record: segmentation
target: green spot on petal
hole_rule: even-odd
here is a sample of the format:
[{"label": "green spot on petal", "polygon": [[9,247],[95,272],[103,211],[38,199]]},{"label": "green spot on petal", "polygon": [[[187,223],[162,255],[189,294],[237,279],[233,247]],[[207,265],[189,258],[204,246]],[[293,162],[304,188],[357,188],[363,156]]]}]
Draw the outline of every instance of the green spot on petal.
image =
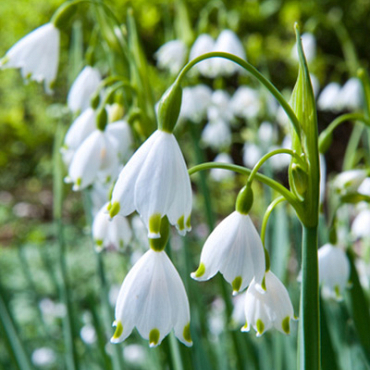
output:
[{"label": "green spot on petal", "polygon": [[247,331],[248,329],[248,325],[247,320],[244,325],[241,329],[243,331]]},{"label": "green spot on petal", "polygon": [[337,285],[335,285],[334,288],[335,295],[337,299],[340,299],[341,298],[340,287]]},{"label": "green spot on petal", "polygon": [[232,284],[233,292],[237,293],[240,289],[242,284],[242,278],[241,276],[237,276],[232,282]]},{"label": "green spot on petal", "polygon": [[177,222],[178,227],[180,231],[184,230],[185,226],[184,221],[184,215],[180,217]]},{"label": "green spot on petal", "polygon": [[266,291],[266,286],[265,275],[264,275],[261,285],[262,289]]},{"label": "green spot on petal", "polygon": [[186,225],[185,223],[187,229],[191,229],[191,217],[190,214],[186,221]]},{"label": "green spot on petal", "polygon": [[116,327],[115,334],[114,332],[113,339],[120,339],[118,338],[122,335],[123,331],[123,326],[121,322],[122,321],[115,321],[113,325],[117,326]]},{"label": "green spot on petal", "polygon": [[288,315],[287,317],[283,319],[282,324],[282,328],[285,333],[288,334],[290,333],[290,318]]},{"label": "green spot on petal", "polygon": [[161,215],[159,214],[153,214],[149,219],[149,232],[153,234],[158,234],[160,233],[161,219]]},{"label": "green spot on petal", "polygon": [[256,323],[256,326],[258,334],[262,335],[264,331],[264,324],[261,319],[258,319]]},{"label": "green spot on petal", "polygon": [[95,239],[95,244],[98,246],[102,247],[103,243],[103,240],[99,239],[97,239],[96,241]]},{"label": "green spot on petal", "polygon": [[202,263],[201,263],[198,268],[194,273],[194,275],[197,279],[198,278],[204,275],[206,269],[204,264]]},{"label": "green spot on petal", "polygon": [[157,345],[159,341],[160,334],[159,330],[155,328],[156,329],[152,329],[149,334],[149,343],[150,347],[153,347]]},{"label": "green spot on petal", "polygon": [[112,203],[110,202],[107,207],[107,209],[109,212],[112,206]]},{"label": "green spot on petal", "polygon": [[112,218],[118,214],[120,209],[120,205],[119,202],[114,202],[111,206],[109,210],[109,214],[111,218]]},{"label": "green spot on petal", "polygon": [[78,187],[80,187],[82,182],[82,180],[80,177],[76,179],[75,185]]},{"label": "green spot on petal", "polygon": [[192,342],[190,330],[190,323],[188,323],[184,328],[183,332],[183,336],[186,341],[190,343]]}]

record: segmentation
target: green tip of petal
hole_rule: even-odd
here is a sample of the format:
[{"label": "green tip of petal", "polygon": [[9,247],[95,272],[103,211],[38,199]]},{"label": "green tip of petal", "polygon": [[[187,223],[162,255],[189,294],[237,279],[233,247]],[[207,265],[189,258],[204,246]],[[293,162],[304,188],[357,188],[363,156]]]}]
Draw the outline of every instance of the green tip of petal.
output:
[{"label": "green tip of petal", "polygon": [[177,222],[178,228],[181,231],[185,229],[184,215],[180,217]]},{"label": "green tip of petal", "polygon": [[110,202],[109,214],[111,218],[112,218],[118,214],[120,210],[120,206],[119,202],[114,202],[112,205]]},{"label": "green tip of petal", "polygon": [[265,326],[264,325],[264,324],[261,319],[258,319],[256,323],[256,327],[258,335],[262,335],[264,331]]},{"label": "green tip of petal", "polygon": [[154,347],[158,345],[160,334],[159,330],[155,328],[151,330],[149,334],[149,345],[150,347]]},{"label": "green tip of petal", "polygon": [[112,203],[110,202],[107,207],[107,211],[111,211],[110,210],[112,207]]},{"label": "green tip of petal", "polygon": [[241,329],[242,332],[246,332],[249,331],[248,322],[246,321],[244,325]]},{"label": "green tip of petal", "polygon": [[1,60],[0,58],[0,67],[8,63],[9,62],[9,58],[8,56],[4,56]]},{"label": "green tip of petal", "polygon": [[236,295],[239,291],[241,287],[242,283],[242,277],[240,276],[238,276],[232,281],[233,295]]},{"label": "green tip of petal", "polygon": [[290,332],[290,317],[288,316],[284,318],[282,322],[282,328],[284,332],[284,333],[289,334]]},{"label": "green tip of petal", "polygon": [[204,264],[202,263],[201,263],[198,268],[193,274],[193,277],[198,278],[204,275],[206,269]]},{"label": "green tip of petal", "polygon": [[188,323],[184,328],[183,332],[183,336],[185,340],[189,343],[192,343],[191,335],[190,330],[190,323]]},{"label": "green tip of petal", "polygon": [[114,340],[115,340],[119,339],[123,332],[123,326],[121,322],[122,321],[116,321],[112,324],[117,327],[116,328],[115,332],[112,338]]},{"label": "green tip of petal", "polygon": [[104,246],[103,245],[103,240],[99,239],[96,239],[95,242],[96,245],[100,247]]},{"label": "green tip of petal", "polygon": [[191,217],[189,214],[189,217],[187,219],[185,224],[186,228],[190,230],[191,228]]},{"label": "green tip of petal", "polygon": [[161,218],[162,218],[160,214],[153,214],[149,219],[149,232],[152,234],[156,235],[160,234]]},{"label": "green tip of petal", "polygon": [[264,275],[261,285],[262,289],[266,291],[266,286],[265,275]]},{"label": "green tip of petal", "polygon": [[334,288],[335,295],[336,299],[341,300],[342,298],[340,291],[340,288],[337,284]]},{"label": "green tip of petal", "polygon": [[82,183],[82,178],[78,177],[80,178],[77,178],[75,183],[76,187],[80,187]]}]

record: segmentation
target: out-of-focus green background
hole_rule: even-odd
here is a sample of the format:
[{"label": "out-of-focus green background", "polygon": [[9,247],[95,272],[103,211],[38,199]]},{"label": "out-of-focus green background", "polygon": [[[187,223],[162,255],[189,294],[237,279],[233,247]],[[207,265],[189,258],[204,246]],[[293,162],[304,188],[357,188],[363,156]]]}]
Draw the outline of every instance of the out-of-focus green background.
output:
[{"label": "out-of-focus green background", "polygon": [[[64,33],[61,44],[61,62],[54,96],[45,96],[42,86],[33,82],[25,86],[18,70],[0,70],[0,286],[27,346],[32,350],[49,344],[59,353],[63,352],[60,330],[60,319],[56,318],[51,325],[43,324],[39,307],[40,300],[45,297],[56,302],[55,275],[59,272],[53,271],[55,237],[52,222],[52,160],[53,140],[58,120],[63,122],[67,128],[72,118],[65,106],[66,96],[71,83],[79,70],[69,56],[69,37]],[[291,89],[296,79],[297,67],[290,56],[295,40],[293,25],[296,21],[300,22],[304,31],[313,32],[317,41],[317,57],[311,67],[323,87],[330,81],[345,82],[350,76],[336,32],[328,21],[328,17],[340,17],[348,31],[363,67],[368,68],[370,59],[369,37],[370,29],[370,0],[356,0],[348,1],[332,0],[302,1],[256,0],[236,1],[224,1],[227,12],[226,24],[240,36],[247,52],[248,60],[267,75],[280,90]],[[80,194],[73,194],[67,186],[64,211],[70,279],[73,283],[73,300],[80,313],[78,320],[81,328],[85,311],[93,318],[85,319],[90,322],[94,320],[94,307],[98,301],[95,260],[86,226]],[[126,1],[104,1],[111,6],[117,18],[124,22],[128,6],[133,7],[145,53],[151,66],[150,77],[157,100],[171,81],[171,76],[156,70],[153,54],[166,41],[175,37],[174,25],[174,4],[169,1],[146,0]],[[0,2],[0,56],[5,55],[6,51],[19,39],[37,27],[49,21],[52,14],[63,1],[59,0],[19,0]],[[329,172],[339,170],[347,138],[340,137],[350,126],[345,126],[336,133],[338,144],[328,155]],[[108,267],[108,280],[118,282],[122,279],[127,255],[118,260],[114,255],[108,255],[105,262]],[[89,39],[91,27],[95,22],[86,5],[75,16],[71,23],[82,29],[85,42]],[[198,17],[207,1],[187,0],[186,4],[195,36],[197,33]],[[14,369],[8,345],[0,331],[0,365],[5,369]],[[216,12],[211,12],[207,31],[217,36],[219,28]],[[329,113],[318,116],[321,130],[335,116]],[[78,350],[84,358],[96,356],[81,344]],[[52,344],[47,342],[50,336],[56,339]],[[88,368],[101,368],[98,364]],[[54,364],[55,369],[64,368]]]}]

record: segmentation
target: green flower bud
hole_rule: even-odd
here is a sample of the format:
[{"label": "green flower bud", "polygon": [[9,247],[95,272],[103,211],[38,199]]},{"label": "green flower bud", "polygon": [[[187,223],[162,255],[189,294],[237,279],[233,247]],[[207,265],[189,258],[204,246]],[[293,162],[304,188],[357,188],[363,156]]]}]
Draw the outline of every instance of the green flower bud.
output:
[{"label": "green flower bud", "polygon": [[96,110],[100,103],[100,97],[99,92],[98,92],[94,94],[90,100],[90,106],[95,110]]},{"label": "green flower bud", "polygon": [[158,108],[158,128],[163,131],[170,133],[172,133],[174,129],[178,119],[180,111],[182,100],[182,89],[179,83],[175,82],[173,85],[172,84],[163,95],[159,103]]},{"label": "green flower bud", "polygon": [[108,122],[108,117],[107,112],[105,108],[102,108],[97,112],[96,119],[97,128],[102,131],[104,131],[106,126]]},{"label": "green flower bud", "polygon": [[170,232],[169,222],[167,216],[166,216],[161,219],[160,228],[160,237],[158,238],[149,238],[149,240],[150,248],[154,250],[155,251],[159,252],[164,250],[169,238],[169,230]]},{"label": "green flower bud", "polygon": [[253,204],[253,192],[251,188],[250,184],[248,184],[242,188],[238,195],[235,208],[237,212],[238,212],[245,215],[248,214]]}]

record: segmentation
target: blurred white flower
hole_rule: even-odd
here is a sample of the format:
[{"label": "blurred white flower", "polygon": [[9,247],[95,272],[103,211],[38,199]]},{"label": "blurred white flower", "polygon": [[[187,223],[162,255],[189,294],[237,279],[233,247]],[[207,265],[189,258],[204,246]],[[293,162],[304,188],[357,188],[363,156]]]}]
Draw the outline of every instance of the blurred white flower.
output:
[{"label": "blurred white flower", "polygon": [[132,232],[128,220],[124,217],[119,215],[111,219],[107,211],[108,202],[101,209],[94,218],[92,229],[93,240],[94,240],[96,250],[100,251],[101,249],[106,248],[112,247],[115,249],[119,249],[124,247],[128,245],[132,238]]},{"label": "blurred white flower", "polygon": [[352,234],[356,239],[361,238],[369,238],[370,236],[370,211],[369,209],[365,209],[361,211],[360,211],[358,215],[355,218],[352,224],[351,228],[351,232]]},{"label": "blurred white flower", "polygon": [[192,278],[199,281],[209,280],[219,271],[223,274],[224,278],[232,285],[234,295],[246,288],[254,278],[261,284],[265,270],[265,258],[264,251],[260,237],[249,216],[235,211],[227,217],[215,228],[206,241],[203,247],[200,259],[199,269],[191,274]]},{"label": "blurred white flower", "polygon": [[254,143],[252,143],[246,142],[243,147],[243,162],[246,167],[253,168],[258,161],[262,156],[262,151],[260,147]]},{"label": "blurred white flower", "polygon": [[245,302],[245,298],[246,292],[237,295],[232,298],[233,306],[234,306],[231,318],[232,318],[233,325],[244,325],[245,321],[245,314],[244,310]]},{"label": "blurred white flower", "polygon": [[319,157],[320,171],[320,204],[322,204],[323,203],[325,199],[326,187],[326,164],[325,157],[324,155],[320,153]]},{"label": "blurred white flower", "polygon": [[355,110],[361,108],[363,97],[362,86],[360,80],[357,78],[350,78],[344,85],[340,90],[338,99],[338,103],[341,109]]},{"label": "blurred white flower", "polygon": [[[308,33],[308,32],[301,35],[302,46],[307,62],[311,62],[316,56],[316,41],[315,36],[311,33]],[[298,60],[298,56],[297,45],[295,44],[293,48],[291,53],[292,57],[296,60]]]},{"label": "blurred white flower", "polygon": [[131,333],[135,326],[142,337],[149,340],[150,347],[154,347],[160,344],[165,336],[173,329],[176,337],[187,346],[192,346],[190,334],[190,315],[188,299],[181,278],[167,255],[164,251],[159,252],[149,249],[128,273],[122,285],[118,298],[115,313],[116,320],[114,324],[116,331],[111,339],[111,343],[119,343],[126,339]]},{"label": "blurred white flower", "polygon": [[4,57],[0,62],[0,68],[20,68],[24,79],[30,79],[39,82],[44,81],[45,90],[49,95],[52,91],[52,87],[56,79],[58,67],[59,59],[60,30],[51,23],[47,23],[28,34],[11,47]]},{"label": "blurred white flower", "polygon": [[224,120],[220,119],[221,120],[210,121],[204,128],[202,132],[201,139],[204,144],[210,147],[216,151],[229,148],[232,142],[232,136],[230,128],[228,124]]},{"label": "blurred white flower", "polygon": [[315,75],[311,73],[310,76],[312,87],[315,99],[318,95],[320,90],[320,84],[318,79]]},{"label": "blurred white flower", "polygon": [[343,194],[347,193],[356,192],[359,187],[364,180],[367,176],[367,171],[360,169],[354,169],[352,170],[345,171],[339,174],[334,178],[332,183],[333,187],[338,193]]},{"label": "blurred white flower", "polygon": [[[279,154],[270,158],[271,164],[275,171],[279,171],[282,170],[288,166],[289,166],[291,160],[291,156],[287,154]],[[285,136],[280,147],[281,148],[291,149],[292,145],[291,137],[289,136]],[[279,148],[274,146],[270,148],[271,151],[274,150]]]},{"label": "blurred white flower", "polygon": [[222,90],[217,90],[212,93],[211,100],[210,104],[207,111],[207,116],[208,120],[212,122],[212,121],[223,120],[228,123],[233,119],[233,113],[230,107],[230,95],[226,91]]},{"label": "blurred white flower", "polygon": [[85,66],[83,70],[79,74],[73,83],[68,94],[67,100],[68,106],[72,112],[82,111],[82,112],[90,106],[90,100],[92,96],[96,91],[101,81],[101,77],[100,73],[98,69],[90,66]]},{"label": "blurred white flower", "polygon": [[253,327],[258,337],[271,328],[274,327],[281,332],[286,334],[290,334],[290,320],[295,318],[292,304],[290,300],[289,295],[285,287],[277,277],[269,270],[265,275],[265,286],[266,290],[264,290],[260,284],[253,280],[248,289],[245,296],[245,312],[246,322],[241,331],[249,331],[251,327]]},{"label": "blurred white flower", "polygon": [[364,179],[360,186],[359,186],[357,191],[361,194],[370,196],[370,177],[368,177]]},{"label": "blurred white flower", "polygon": [[147,355],[146,357],[146,352],[143,346],[136,344],[131,344],[124,347],[123,350],[124,359],[129,363],[131,363],[136,366],[139,364],[143,364],[145,362]]},{"label": "blurred white flower", "polygon": [[96,331],[93,325],[89,324],[85,325],[84,325],[80,331],[80,336],[84,343],[85,342],[87,344],[92,344],[96,342],[97,338]]},{"label": "blurred white flower", "polygon": [[200,84],[193,87],[186,87],[183,89],[182,102],[180,113],[180,118],[184,119],[189,120],[195,123],[199,123],[206,118],[207,110],[211,103],[212,91],[209,87],[205,85]]},{"label": "blurred white flower", "polygon": [[[206,34],[200,34],[195,41],[190,51],[189,60],[192,60],[203,54],[205,54],[213,51],[214,44],[214,40],[210,35]],[[198,63],[194,68],[194,69],[199,71],[203,76],[208,77],[213,77],[212,66],[212,59],[208,59]]]},{"label": "blurred white flower", "polygon": [[[211,177],[216,181],[221,181],[234,178],[234,172],[227,170],[219,169],[213,168],[215,169],[211,169],[210,174]],[[226,153],[221,153],[217,155],[213,161],[216,162],[231,164],[233,163],[232,159],[230,155]]]},{"label": "blurred white flower", "polygon": [[46,347],[42,347],[37,349],[32,353],[32,363],[36,366],[41,367],[45,367],[49,366],[54,363],[55,363],[56,359],[56,355],[54,350],[50,348]]},{"label": "blurred white flower", "polygon": [[118,213],[126,216],[137,210],[144,221],[148,230],[148,235],[151,239],[161,237],[159,232],[162,217],[167,216],[171,224],[175,225],[182,236],[191,229],[190,222],[190,217],[192,205],[192,194],[190,180],[184,158],[174,135],[157,129],[142,145],[133,155],[121,172],[113,190],[110,211],[111,218]]},{"label": "blurred white flower", "polygon": [[321,247],[318,252],[319,272],[319,280],[322,287],[324,296],[334,297],[340,300],[341,296],[341,293],[344,289],[348,281],[350,272],[350,267],[348,259],[344,251],[337,246],[328,243]]},{"label": "blurred white flower", "polygon": [[172,75],[176,75],[184,65],[186,61],[187,53],[187,47],[183,41],[179,40],[173,40],[166,43],[159,48],[155,54],[159,68],[168,69]]},{"label": "blurred white flower", "polygon": [[340,101],[340,92],[341,88],[339,84],[334,82],[332,82],[327,85],[321,92],[319,96],[317,104],[319,109],[325,111],[329,110],[335,112],[339,111],[341,108],[339,103]]},{"label": "blurred white flower", "polygon": [[236,91],[233,96],[230,105],[231,109],[235,115],[244,118],[245,120],[252,119],[257,117],[262,107],[261,97],[258,91],[249,87],[245,86],[240,86]]},{"label": "blurred white flower", "polygon": [[260,124],[260,125],[257,133],[258,139],[262,146],[266,149],[270,148],[271,144],[276,141],[276,139],[277,133],[275,127],[269,122],[265,121]]}]

